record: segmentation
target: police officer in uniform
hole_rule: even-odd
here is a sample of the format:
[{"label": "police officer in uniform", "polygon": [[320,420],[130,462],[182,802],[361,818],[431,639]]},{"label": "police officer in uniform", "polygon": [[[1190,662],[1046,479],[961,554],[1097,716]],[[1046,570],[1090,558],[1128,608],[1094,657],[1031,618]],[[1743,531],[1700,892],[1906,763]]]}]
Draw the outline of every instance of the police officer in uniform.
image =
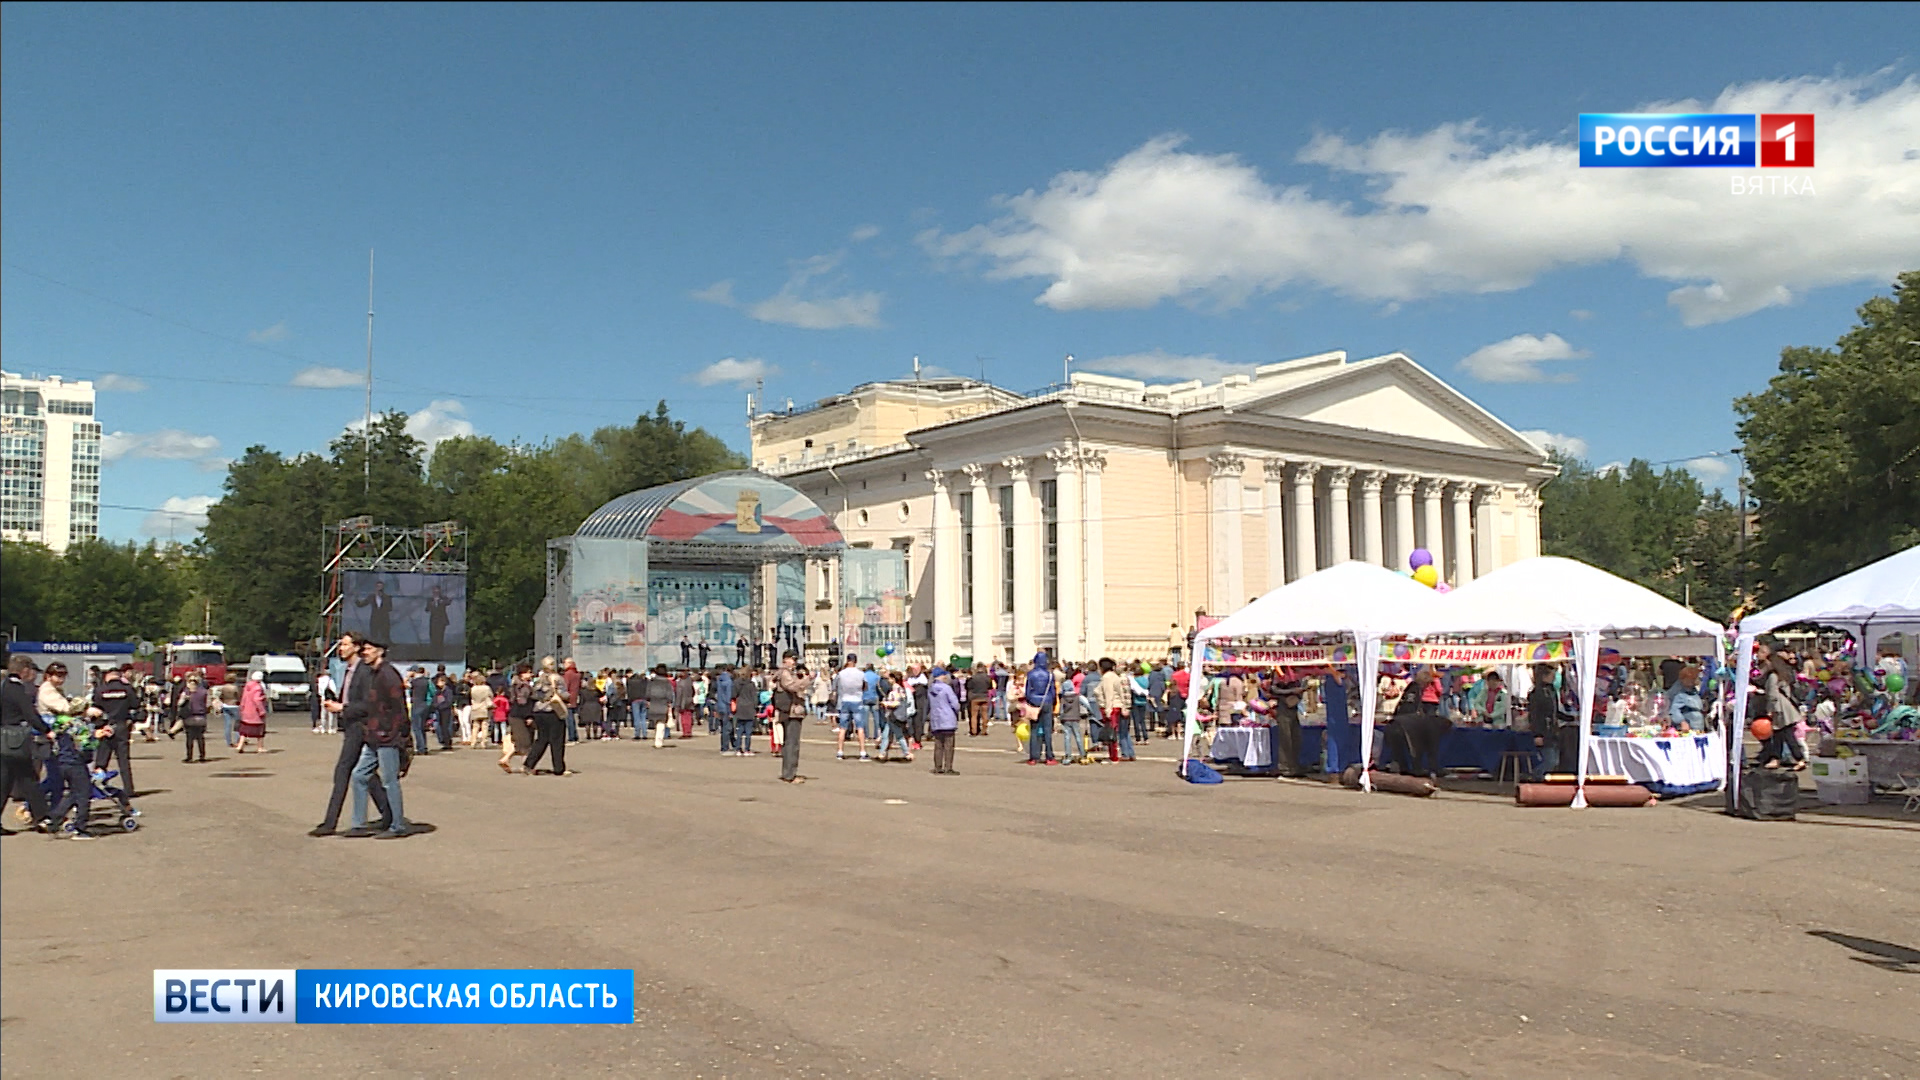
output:
[{"label": "police officer in uniform", "polygon": [[118,786],[123,793],[123,809],[127,806],[124,799],[136,794],[130,768],[130,737],[136,714],[140,707],[139,696],[127,679],[129,667],[109,670],[105,679],[96,686],[92,700],[104,715],[104,723],[111,727],[112,733],[100,741],[95,752],[93,767],[97,770],[107,768],[110,761],[117,760]]}]

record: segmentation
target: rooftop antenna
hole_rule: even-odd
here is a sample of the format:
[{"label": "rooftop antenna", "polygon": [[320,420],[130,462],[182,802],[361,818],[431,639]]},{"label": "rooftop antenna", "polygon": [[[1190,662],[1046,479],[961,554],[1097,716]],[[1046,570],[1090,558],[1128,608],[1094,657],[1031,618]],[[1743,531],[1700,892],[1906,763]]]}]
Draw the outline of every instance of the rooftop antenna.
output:
[{"label": "rooftop antenna", "polygon": [[1074,361],[1074,356],[1071,354],[1066,354],[1063,363],[1063,386],[1071,386],[1070,366]]},{"label": "rooftop antenna", "polygon": [[369,249],[369,293],[367,321],[366,368],[366,408],[363,432],[363,495],[370,498],[371,456],[371,424],[373,393],[373,337],[374,315],[373,297],[374,281],[374,249]]},{"label": "rooftop antenna", "polygon": [[921,363],[919,355],[913,356],[913,365],[914,381],[917,382],[921,381]]}]

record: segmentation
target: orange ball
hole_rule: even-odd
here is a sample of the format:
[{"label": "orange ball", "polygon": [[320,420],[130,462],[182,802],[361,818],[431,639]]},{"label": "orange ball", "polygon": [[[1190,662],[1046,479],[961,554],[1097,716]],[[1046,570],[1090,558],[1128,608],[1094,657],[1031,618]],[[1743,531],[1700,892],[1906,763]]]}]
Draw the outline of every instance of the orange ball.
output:
[{"label": "orange ball", "polygon": [[1750,725],[1750,731],[1757,740],[1764,741],[1770,739],[1773,733],[1773,726],[1768,718],[1762,717],[1754,719]]}]

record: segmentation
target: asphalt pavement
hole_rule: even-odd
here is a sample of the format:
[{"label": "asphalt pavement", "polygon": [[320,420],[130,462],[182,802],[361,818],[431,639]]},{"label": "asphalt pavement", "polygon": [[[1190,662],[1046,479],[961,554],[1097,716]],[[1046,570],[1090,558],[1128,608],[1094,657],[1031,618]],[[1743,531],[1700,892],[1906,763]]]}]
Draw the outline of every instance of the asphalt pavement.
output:
[{"label": "asphalt pavement", "polygon": [[[1671,804],[1636,810],[1521,809],[1493,797],[1449,793],[1427,801],[1270,779],[1191,787],[1174,776],[1171,743],[1154,741],[1138,763],[1052,768],[1019,765],[1007,733],[962,742],[957,777],[929,775],[930,749],[914,765],[836,762],[824,727],[810,726],[801,786],[779,784],[774,756],[722,757],[708,735],[661,749],[633,741],[573,746],[574,777],[503,776],[485,749],[420,758],[404,786],[407,814],[435,831],[395,842],[306,837],[323,811],[337,742],[279,716],[266,755],[237,757],[217,745],[209,765],[180,764],[180,743],[135,744],[145,828],[85,845],[23,833],[0,841],[0,1074],[118,1076],[1206,1077],[1920,1077],[1920,831],[1898,822],[1753,823]],[[165,1025],[152,1022],[152,970],[208,967],[632,967],[637,1022],[602,1027]]]}]

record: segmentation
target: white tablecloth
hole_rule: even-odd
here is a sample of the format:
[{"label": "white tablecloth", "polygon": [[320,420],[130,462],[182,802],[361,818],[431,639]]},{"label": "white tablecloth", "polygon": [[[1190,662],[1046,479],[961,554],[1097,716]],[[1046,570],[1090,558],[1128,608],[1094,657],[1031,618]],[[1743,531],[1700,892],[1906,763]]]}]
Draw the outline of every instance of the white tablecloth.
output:
[{"label": "white tablecloth", "polygon": [[1248,768],[1271,766],[1273,762],[1271,727],[1240,727],[1220,726],[1213,733],[1209,756],[1216,762],[1237,762]]},{"label": "white tablecloth", "polygon": [[1588,775],[1625,775],[1635,782],[1647,784],[1658,790],[1685,789],[1711,790],[1711,786],[1724,781],[1727,765],[1724,744],[1719,732],[1661,738],[1593,737]]}]

